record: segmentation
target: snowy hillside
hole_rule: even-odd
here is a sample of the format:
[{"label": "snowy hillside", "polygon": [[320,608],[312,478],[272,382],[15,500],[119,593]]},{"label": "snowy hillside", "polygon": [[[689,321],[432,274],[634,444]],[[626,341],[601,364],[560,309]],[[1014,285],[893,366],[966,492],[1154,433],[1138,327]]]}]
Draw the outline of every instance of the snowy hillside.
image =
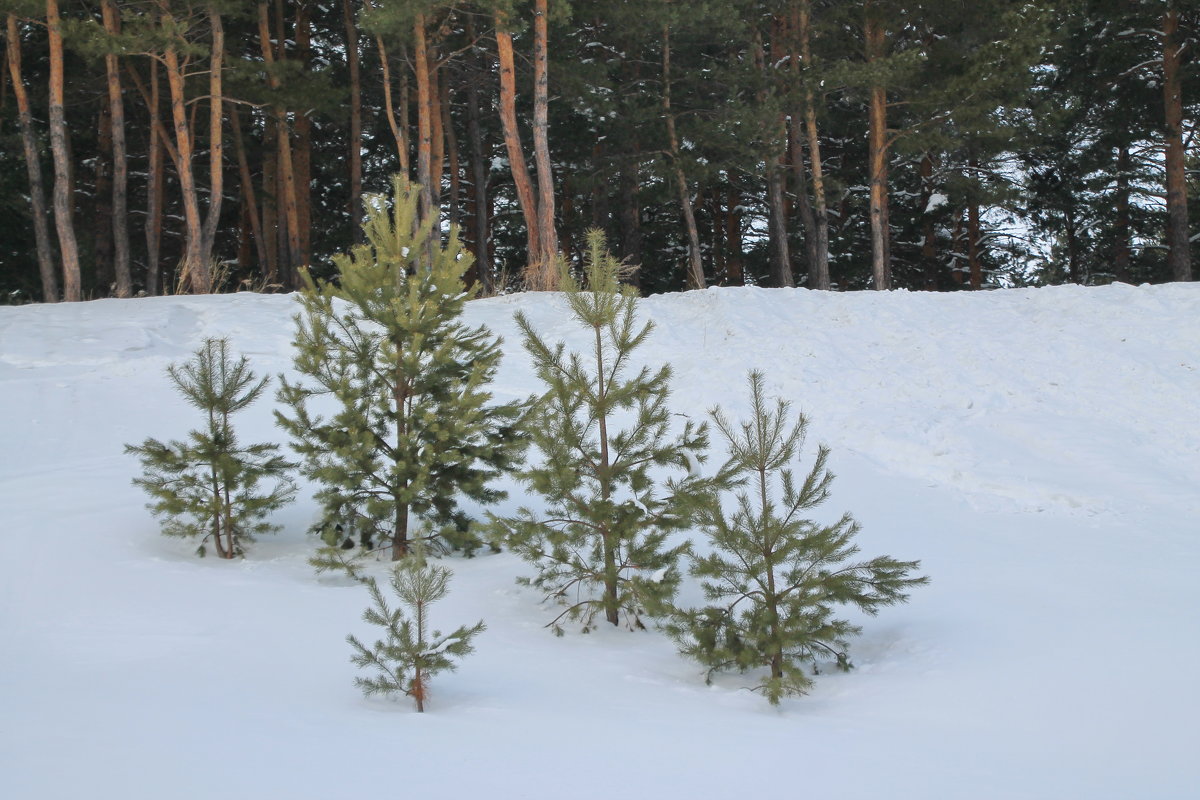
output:
[{"label": "snowy hillside", "polygon": [[[611,630],[557,639],[541,627],[554,614],[512,579],[526,568],[508,553],[447,561],[457,574],[435,616],[444,629],[485,618],[476,654],[434,683],[428,714],[417,715],[407,701],[365,700],[354,686],[345,634],[374,635],[359,619],[368,597],[361,586],[315,577],[308,566],[311,489],[276,517],[286,530],[254,545],[245,561],[197,560],[189,544],[160,537],[121,446],[147,437],[178,438],[199,421],[163,374],[210,335],[227,335],[261,374],[289,369],[293,298],[243,294],[0,309],[0,642],[0,798],[34,798],[589,798],[1183,798],[1200,786],[1196,725],[1200,703],[1200,284],[1147,287],[1061,288],[970,294],[833,294],[793,290],[727,289],[648,298],[640,308],[659,325],[640,357],[675,365],[675,410],[697,417],[714,404],[743,415],[746,370],[764,369],[769,392],[793,399],[812,419],[810,440],[830,444],[835,481],[829,515],[851,510],[862,524],[862,552],[919,560],[933,583],[870,621],[850,649],[857,670],[820,676],[811,695],[772,708],[736,674],[708,686],[660,634]],[[521,295],[470,303],[468,317],[506,336],[506,355],[494,391],[503,399],[525,397],[536,389],[511,318],[520,308],[549,336],[583,345],[557,296]],[[237,419],[244,438],[282,441],[266,399]]]}]

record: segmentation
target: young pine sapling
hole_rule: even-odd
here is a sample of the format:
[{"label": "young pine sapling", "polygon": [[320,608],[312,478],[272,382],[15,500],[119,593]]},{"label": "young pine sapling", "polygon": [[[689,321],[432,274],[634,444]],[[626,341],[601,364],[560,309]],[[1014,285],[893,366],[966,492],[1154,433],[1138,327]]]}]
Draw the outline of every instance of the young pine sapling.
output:
[{"label": "young pine sapling", "polygon": [[482,621],[469,628],[464,626],[447,635],[430,628],[429,607],[447,594],[447,585],[452,572],[445,568],[428,562],[419,553],[393,566],[389,583],[404,607],[391,608],[374,578],[362,578],[368,587],[374,605],[364,611],[363,621],[384,628],[384,638],[378,640],[369,648],[353,635],[346,636],[355,652],[351,660],[359,668],[374,668],[375,677],[357,677],[355,682],[367,696],[399,693],[412,697],[419,712],[423,712],[429,691],[429,680],[440,671],[456,669],[453,659],[464,657],[473,651],[472,638],[486,628]]},{"label": "young pine sapling", "polygon": [[[199,537],[198,555],[204,556],[210,542],[221,559],[243,555],[243,545],[257,535],[277,530],[263,518],[293,499],[296,489],[286,473],[295,466],[278,454],[278,445],[267,443],[240,446],[230,416],[252,404],[267,387],[268,378],[257,379],[244,356],[234,362],[226,339],[208,338],[188,362],[169,366],[168,376],[188,401],[204,413],[207,425],[203,430],[192,430],[187,441],[162,442],[149,437],[140,445],[126,445],[126,452],[139,457],[145,473],[132,482],[146,490],[154,500],[147,507],[164,519],[162,533],[172,536]],[[274,481],[270,489],[262,489],[263,481]]]},{"label": "young pine sapling", "polygon": [[522,313],[515,316],[545,392],[531,410],[529,430],[543,459],[517,475],[543,500],[544,511],[521,508],[514,518],[493,518],[495,529],[512,550],[538,568],[537,576],[519,579],[567,606],[548,626],[561,635],[563,618],[579,621],[587,633],[598,615],[617,626],[623,613],[630,628],[642,628],[641,614],[664,607],[673,596],[679,580],[678,563],[687,541],[669,542],[670,534],[688,529],[718,481],[697,474],[707,447],[707,425],[688,422],[672,436],[669,407],[671,367],[634,369],[633,353],[653,331],[653,322],[637,323],[635,292],[620,284],[622,266],[605,251],[602,234],[591,232],[586,265],[587,289],[582,288],[564,271],[562,282],[572,316],[586,331],[591,345],[585,353],[567,353],[563,343],[547,344]]},{"label": "young pine sapling", "polygon": [[850,668],[847,639],[861,629],[834,615],[838,605],[852,605],[873,616],[880,607],[906,601],[908,589],[929,582],[927,577],[910,577],[920,563],[882,556],[867,560],[855,560],[859,548],[852,542],[860,527],[848,513],[830,525],[803,516],[827,500],[833,475],[826,467],[829,450],[820,446],[814,463],[798,486],[789,464],[796,460],[805,440],[807,421],[803,414],[789,420],[790,404],[780,399],[772,406],[764,396],[762,373],[749,374],[752,419],[734,426],[718,408],[711,411],[712,421],[729,446],[731,468],[743,478],[734,510],[728,515],[717,502],[707,506],[701,522],[711,541],[712,553],[694,560],[690,573],[701,578],[708,606],[674,612],[664,627],[685,654],[708,667],[708,678],[721,669],[765,669],[765,679],[756,688],[774,705],[787,696],[805,694],[812,682],[804,668],[829,660],[845,671]]}]

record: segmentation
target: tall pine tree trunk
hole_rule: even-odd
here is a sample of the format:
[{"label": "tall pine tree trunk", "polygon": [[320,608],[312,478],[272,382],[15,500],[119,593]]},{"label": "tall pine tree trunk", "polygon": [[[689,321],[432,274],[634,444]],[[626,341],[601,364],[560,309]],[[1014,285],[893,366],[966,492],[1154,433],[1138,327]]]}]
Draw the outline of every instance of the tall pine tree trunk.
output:
[{"label": "tall pine tree trunk", "polygon": [[728,251],[727,264],[727,285],[739,286],[745,284],[744,255],[742,225],[741,196],[735,188],[730,185],[727,195],[725,226],[725,238]]},{"label": "tall pine tree trunk", "polygon": [[417,87],[418,123],[417,164],[417,183],[419,187],[419,222],[423,223],[435,215],[433,180],[433,127],[431,112],[433,105],[425,14],[417,13],[413,23],[413,40],[414,44],[413,61]]},{"label": "tall pine tree trunk", "polygon": [[526,224],[527,240],[527,260],[526,277],[527,283],[537,269],[536,263],[541,251],[538,224],[538,212],[531,179],[521,143],[516,114],[515,70],[512,37],[506,30],[506,18],[501,11],[497,11],[495,17],[500,89],[500,114],[510,168],[519,205]]},{"label": "tall pine tree trunk", "polygon": [[[771,273],[774,285],[781,288],[789,288],[794,286],[786,221],[787,217],[785,198],[785,172],[782,156],[786,140],[785,122],[782,115],[778,115],[768,135],[767,151],[764,158],[767,193],[769,239],[771,244]],[[773,78],[771,72],[780,55],[779,51],[780,26],[778,17],[772,17],[771,65],[769,69],[760,31],[755,31],[754,58],[760,81],[759,102],[764,108],[771,101]]]},{"label": "tall pine tree trunk", "polygon": [[208,10],[211,34],[209,81],[209,153],[210,181],[209,204],[202,232],[201,258],[206,265],[212,263],[213,253],[223,202],[224,180],[224,162],[223,130],[224,108],[223,93],[224,31],[222,19],[215,6],[210,3]]},{"label": "tall pine tree trunk", "polygon": [[[128,172],[125,130],[125,118],[118,59],[114,53],[105,55],[106,73],[112,143],[112,222],[114,249],[113,265],[116,282],[116,297],[132,297],[132,276],[129,244],[127,200]],[[109,35],[115,37],[119,32],[119,16],[115,0],[102,0],[101,10],[104,28]]]},{"label": "tall pine tree trunk", "polygon": [[31,205],[43,302],[56,302],[60,300],[58,280],[53,257],[40,161],[29,99],[22,76],[20,42],[17,18],[12,14],[8,14],[6,36],[7,62],[17,104],[18,120],[30,189]]},{"label": "tall pine tree trunk", "polygon": [[[812,247],[812,261],[809,265],[809,289],[828,290],[832,287],[829,269],[829,225],[824,172],[816,113],[816,100],[810,82],[805,82],[803,115],[808,147],[808,158],[812,175],[812,202],[815,225],[815,240]],[[811,0],[800,0],[797,10],[797,26],[801,60],[805,69],[811,69],[813,65],[811,49]]]},{"label": "tall pine tree trunk", "polygon": [[[193,140],[186,109],[185,82],[186,61],[181,61],[175,42],[171,41],[164,51],[164,64],[167,74],[170,102],[175,138],[176,165],[182,196],[185,230],[185,251],[181,271],[181,278],[185,276],[186,283],[192,293],[201,294],[211,291],[211,274],[208,263],[202,256],[202,228],[193,165]],[[170,27],[175,22],[170,14],[164,13],[164,23]]]},{"label": "tall pine tree trunk", "polygon": [[936,235],[933,217],[929,208],[933,195],[933,157],[927,150],[921,160],[919,170],[921,185],[920,201],[922,212],[922,242],[921,257],[923,269],[925,290],[936,291],[939,285],[939,278],[936,257]]},{"label": "tall pine tree trunk", "polygon": [[362,96],[361,71],[359,63],[360,53],[357,27],[354,14],[353,0],[343,0],[343,18],[346,36],[346,51],[350,83],[349,160],[349,211],[353,244],[361,243],[363,236],[360,223],[363,217],[362,196],[362,145],[363,141],[362,124]]},{"label": "tall pine tree trunk", "polygon": [[146,295],[153,296],[160,292],[160,258],[163,210],[165,195],[165,176],[163,167],[165,142],[161,117],[161,104],[159,70],[159,61],[151,58],[150,71],[150,89],[146,100],[151,121],[147,173],[147,208],[145,228],[145,236],[147,247],[147,268],[145,280]]},{"label": "tall pine tree trunk", "polygon": [[64,299],[68,301],[83,300],[80,263],[73,221],[73,205],[64,106],[64,74],[62,28],[58,0],[46,0],[47,26],[49,37],[49,108],[50,139],[54,166],[54,181],[53,196],[54,216],[63,268],[63,281]]},{"label": "tall pine tree trunk", "polygon": [[244,215],[248,221],[255,248],[259,271],[265,283],[269,283],[273,270],[264,236],[263,226],[259,211],[253,179],[244,144],[240,115],[234,105],[231,119],[236,159],[238,164]]},{"label": "tall pine tree trunk", "polygon": [[[312,162],[312,119],[302,108],[295,116],[294,131],[295,146],[294,150],[295,188],[297,200],[297,220],[299,244],[298,264],[304,266],[311,264],[312,198],[311,186]],[[305,73],[309,72],[312,55],[310,13],[308,2],[299,2],[296,7],[295,26],[295,38],[297,53]]]},{"label": "tall pine tree trunk", "polygon": [[[301,265],[301,249],[299,216],[296,181],[287,111],[281,104],[276,103],[272,108],[272,113],[276,140],[275,169],[278,190],[283,202],[283,220],[276,220],[283,234],[281,238],[285,246],[280,248],[279,260],[279,278],[284,287],[289,289],[295,286],[296,268]],[[282,83],[276,71],[277,60],[281,60],[284,49],[284,35],[281,6],[276,6],[276,16],[279,38],[274,53],[271,46],[271,35],[268,4],[265,0],[258,2],[258,28],[261,48],[266,65],[269,87],[274,91],[280,90]]]},{"label": "tall pine tree trunk", "polygon": [[1164,14],[1162,37],[1163,85],[1165,116],[1165,135],[1166,199],[1168,215],[1167,227],[1168,265],[1175,281],[1192,281],[1187,200],[1186,171],[1186,157],[1183,140],[1183,114],[1181,66],[1181,45],[1179,41],[1179,10],[1170,7]]},{"label": "tall pine tree trunk", "polygon": [[673,172],[689,243],[688,266],[685,280],[687,289],[705,289],[706,284],[701,257],[699,235],[692,202],[680,158],[680,150],[671,98],[671,52],[670,25],[663,25],[662,32],[662,103],[668,138],[668,152],[672,162]]},{"label": "tall pine tree trunk", "polygon": [[[488,243],[489,238],[488,213],[488,182],[489,176],[481,121],[478,79],[485,69],[481,63],[478,70],[469,71],[467,85],[467,125],[470,149],[472,232],[472,250],[475,257],[475,268],[477,277],[485,292],[489,293],[493,290],[492,271]],[[468,36],[475,39],[473,22],[469,21]]]},{"label": "tall pine tree trunk", "polygon": [[1116,239],[1114,257],[1114,276],[1117,281],[1131,283],[1130,266],[1131,249],[1130,244],[1130,185],[1129,181],[1130,155],[1128,146],[1122,145],[1118,148],[1116,186],[1117,184],[1116,209],[1117,216],[1114,234]]},{"label": "tall pine tree trunk", "polygon": [[548,124],[548,0],[534,0],[534,42],[533,57],[534,79],[533,140],[539,192],[538,207],[539,249],[539,275],[537,288],[547,290],[557,290],[559,281],[557,269],[558,243],[555,221],[555,189],[549,147]]},{"label": "tall pine tree trunk", "polygon": [[[891,288],[890,240],[888,198],[888,151],[886,97],[885,87],[878,82],[870,88],[869,110],[868,155],[873,289],[886,290]],[[868,0],[864,30],[867,62],[871,63],[880,61],[885,55],[886,35],[875,4]]]},{"label": "tall pine tree trunk", "polygon": [[445,170],[445,160],[447,145],[443,123],[444,113],[442,106],[444,75],[441,70],[435,42],[431,40],[427,48],[427,57],[429,64],[430,91],[428,112],[431,126],[431,147],[430,162],[432,206],[440,220],[442,197],[442,187]]},{"label": "tall pine tree trunk", "polygon": [[98,119],[95,157],[92,161],[94,179],[91,211],[90,216],[93,230],[91,259],[94,290],[97,295],[104,295],[115,291],[113,218],[112,191],[113,187],[112,176],[113,147],[110,109],[107,103],[102,103]]},{"label": "tall pine tree trunk", "polygon": [[640,265],[643,259],[642,248],[641,213],[638,191],[640,183],[639,176],[639,159],[635,156],[620,159],[619,165],[618,186],[620,201],[620,230],[621,254],[628,263]]},{"label": "tall pine tree trunk", "polygon": [[440,116],[445,146],[449,183],[448,210],[448,222],[453,227],[458,227],[460,223],[460,203],[461,181],[458,141],[453,128],[451,112],[450,77],[448,67],[443,70],[439,83],[440,95]]}]

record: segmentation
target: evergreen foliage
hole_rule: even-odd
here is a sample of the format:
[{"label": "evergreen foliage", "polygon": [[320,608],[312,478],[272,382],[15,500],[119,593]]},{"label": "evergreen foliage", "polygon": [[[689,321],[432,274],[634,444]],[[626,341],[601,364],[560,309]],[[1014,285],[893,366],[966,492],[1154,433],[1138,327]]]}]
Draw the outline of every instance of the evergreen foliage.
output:
[{"label": "evergreen foliage", "polygon": [[[164,519],[162,531],[168,536],[200,537],[198,555],[205,556],[207,543],[211,541],[221,559],[243,555],[243,543],[278,529],[263,518],[293,499],[296,489],[286,473],[295,466],[278,454],[278,445],[265,443],[241,446],[232,427],[230,416],[252,404],[266,388],[269,378],[257,379],[244,356],[234,362],[226,339],[208,338],[188,362],[169,366],[168,376],[188,401],[206,415],[206,429],[190,431],[189,440],[163,442],[149,437],[140,445],[126,445],[125,452],[139,456],[145,474],[133,481],[154,499],[147,507]],[[262,481],[276,480],[270,491],[259,490]]]},{"label": "evergreen foliage", "polygon": [[716,408],[711,417],[730,449],[730,467],[742,476],[745,489],[736,493],[736,510],[728,515],[717,502],[706,506],[702,524],[711,539],[713,553],[694,560],[691,573],[702,579],[705,596],[712,604],[699,609],[677,610],[664,627],[683,653],[709,668],[708,677],[721,670],[765,668],[769,674],[756,688],[774,705],[783,697],[804,694],[813,683],[804,668],[830,659],[842,670],[850,669],[847,640],[861,628],[835,616],[836,606],[850,604],[873,616],[880,607],[906,601],[909,588],[927,583],[928,577],[910,577],[920,563],[882,556],[867,560],[853,560],[860,549],[852,542],[860,527],[848,513],[829,525],[802,515],[827,501],[833,474],[825,467],[829,450],[822,445],[811,468],[798,486],[790,463],[797,459],[805,438],[807,419],[802,415],[789,422],[790,403],[778,399],[772,407],[764,396],[762,373],[749,373],[753,417],[735,426]]},{"label": "evergreen foliage", "polygon": [[429,680],[439,672],[456,669],[453,659],[461,658],[473,652],[472,638],[487,628],[482,621],[469,628],[463,626],[448,635],[429,629],[428,607],[447,594],[448,581],[452,574],[448,569],[428,563],[420,554],[394,565],[389,583],[404,607],[390,608],[375,578],[365,578],[374,606],[364,610],[363,621],[384,628],[384,637],[368,648],[352,634],[346,638],[356,652],[351,659],[358,668],[375,668],[376,677],[359,677],[354,680],[366,695],[402,693],[413,698],[419,712],[423,712],[429,691]]},{"label": "evergreen foliage", "polygon": [[392,207],[379,197],[371,198],[364,228],[366,243],[334,258],[337,281],[309,282],[299,297],[304,310],[296,317],[295,368],[307,380],[293,384],[283,379],[278,398],[292,413],[276,412],[277,421],[291,436],[305,475],[321,485],[316,496],[325,513],[318,527],[329,546],[313,562],[319,569],[343,565],[340,548],[352,549],[354,532],[362,549],[390,547],[393,560],[404,557],[410,544],[410,511],[438,528],[420,536],[470,550],[479,544],[457,502],[461,498],[487,504],[504,496],[487,485],[495,475],[514,466],[524,446],[518,404],[493,405],[487,388],[501,357],[500,340],[484,326],[471,328],[459,321],[466,302],[473,294],[462,282],[471,261],[453,230],[445,247],[435,240],[432,218],[416,225],[417,191],[397,177]]},{"label": "evergreen foliage", "polygon": [[571,315],[590,332],[595,347],[587,354],[567,353],[564,343],[552,345],[543,340],[523,313],[515,316],[538,376],[547,389],[530,413],[530,434],[543,459],[518,475],[546,504],[543,514],[523,507],[514,518],[494,519],[496,529],[512,550],[537,567],[537,576],[518,580],[542,590],[568,607],[548,625],[561,636],[563,619],[579,620],[587,633],[600,613],[615,626],[624,612],[629,628],[642,628],[640,616],[672,598],[679,580],[678,561],[688,544],[669,544],[670,533],[687,529],[717,480],[696,475],[696,465],[703,462],[708,442],[706,425],[687,422],[682,432],[671,436],[668,404],[671,367],[632,369],[633,353],[652,333],[653,323],[638,324],[635,292],[620,283],[622,265],[604,250],[603,235],[592,231],[586,261],[587,289],[581,288],[564,270],[563,281]]}]

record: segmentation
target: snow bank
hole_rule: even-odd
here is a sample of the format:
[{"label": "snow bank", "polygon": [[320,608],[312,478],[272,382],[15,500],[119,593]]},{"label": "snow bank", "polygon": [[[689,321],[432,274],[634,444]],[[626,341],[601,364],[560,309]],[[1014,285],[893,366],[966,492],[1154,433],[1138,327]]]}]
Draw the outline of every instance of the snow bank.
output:
[{"label": "snow bank", "polygon": [[[415,715],[409,705],[360,697],[344,634],[372,635],[358,617],[368,601],[362,587],[314,578],[304,561],[311,545],[303,533],[315,510],[307,491],[277,519],[286,528],[234,564],[193,558],[188,544],[163,539],[130,480],[137,468],[121,446],[148,436],[179,437],[195,424],[194,411],[172,392],[163,371],[210,335],[226,335],[262,374],[288,370],[293,299],[245,294],[0,309],[0,508],[4,508],[0,584],[0,796],[16,798],[331,798],[363,791],[431,798],[706,798],[758,793],[786,796],[924,798],[1183,797],[1200,785],[1195,756],[1200,610],[1200,284],[1147,287],[1061,288],[969,294],[839,294],[745,288],[651,297],[641,307],[659,327],[641,354],[646,363],[675,365],[675,411],[697,418],[716,403],[735,416],[745,414],[745,372],[762,368],[769,392],[790,398],[812,418],[810,439],[830,444],[836,480],[829,514],[852,510],[863,525],[863,553],[920,559],[933,582],[904,607],[884,610],[852,647],[855,672],[820,676],[813,694],[772,709],[735,674],[711,686],[658,635],[614,630],[556,639],[541,627],[553,614],[512,578],[525,567],[507,554],[455,561],[451,596],[436,609],[444,629],[483,617],[489,626],[473,656],[434,685],[428,715]],[[557,296],[520,295],[470,303],[469,322],[485,322],[508,339],[496,394],[523,398],[536,388],[510,316],[522,309],[547,336],[586,346]],[[242,436],[280,441],[265,400],[241,416]]]}]

